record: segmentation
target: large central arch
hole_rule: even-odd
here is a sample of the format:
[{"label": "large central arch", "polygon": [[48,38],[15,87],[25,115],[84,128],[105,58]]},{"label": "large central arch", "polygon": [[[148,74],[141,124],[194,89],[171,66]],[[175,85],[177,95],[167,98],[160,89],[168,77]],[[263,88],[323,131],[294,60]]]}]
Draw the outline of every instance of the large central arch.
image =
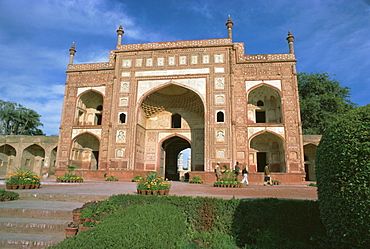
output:
[{"label": "large central arch", "polygon": [[[144,163],[146,169],[153,169],[159,173],[161,170],[161,160],[168,160],[163,157],[163,151],[170,144],[174,144],[181,150],[174,149],[170,154],[176,155],[176,160],[178,154],[182,149],[189,148],[191,142],[191,170],[204,171],[204,122],[205,110],[203,101],[198,93],[186,86],[180,85],[174,82],[170,82],[154,89],[148,91],[140,100],[140,106],[138,109],[138,114],[136,134],[136,169],[140,169]],[[174,172],[168,173],[168,167],[166,167],[165,174],[172,178],[177,178]],[[162,139],[169,136],[176,136],[179,138],[171,138],[165,141]],[[147,156],[155,150],[157,154],[153,157]],[[179,139],[180,136],[185,137],[190,141],[185,142],[185,139]],[[156,165],[153,167],[149,168],[148,165]],[[148,158],[155,159],[150,162]],[[183,141],[186,146],[181,145]],[[141,151],[147,155],[140,154]]]}]

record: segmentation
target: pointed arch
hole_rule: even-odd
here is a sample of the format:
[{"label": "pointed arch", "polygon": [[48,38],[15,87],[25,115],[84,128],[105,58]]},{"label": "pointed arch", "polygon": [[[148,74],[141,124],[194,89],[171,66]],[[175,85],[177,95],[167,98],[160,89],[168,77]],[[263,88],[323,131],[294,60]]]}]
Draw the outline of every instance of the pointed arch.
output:
[{"label": "pointed arch", "polygon": [[20,169],[25,170],[29,170],[38,174],[41,175],[42,169],[44,165],[45,155],[45,150],[41,146],[36,144],[32,144],[24,149],[22,153],[22,157],[21,162]]},{"label": "pointed arch", "polygon": [[15,159],[17,155],[17,153],[16,149],[12,146],[8,144],[3,144],[5,145],[0,146],[0,177],[5,177],[7,176],[7,172],[11,170],[15,167],[14,162]]},{"label": "pointed arch", "polygon": [[87,169],[96,170],[98,169],[98,165],[100,145],[100,141],[98,137],[94,134],[87,132],[80,134],[73,139],[71,149],[71,159],[70,157],[71,164],[75,164],[79,165],[83,169]]},{"label": "pointed arch", "polygon": [[163,162],[160,166],[160,174],[167,178],[171,180],[179,180],[180,174],[179,176],[178,163],[178,156],[180,152],[187,148],[191,148],[191,144],[189,141],[189,139],[184,136],[177,134],[173,134],[161,140],[160,145],[160,150],[164,155]]},{"label": "pointed arch", "polygon": [[268,163],[272,172],[286,172],[285,158],[284,139],[280,136],[275,133],[268,131],[264,131],[255,134],[249,139],[250,153],[253,155],[249,157],[256,159],[255,161],[250,163],[255,164],[257,172],[263,172],[265,164]]}]

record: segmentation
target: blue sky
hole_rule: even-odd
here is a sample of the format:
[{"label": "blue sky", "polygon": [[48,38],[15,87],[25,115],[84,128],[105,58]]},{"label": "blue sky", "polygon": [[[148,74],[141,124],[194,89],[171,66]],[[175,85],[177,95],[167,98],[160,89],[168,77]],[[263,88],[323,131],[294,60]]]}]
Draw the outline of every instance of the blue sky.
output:
[{"label": "blue sky", "polygon": [[287,31],[291,30],[295,38],[295,49],[298,72],[327,72],[343,86],[351,88],[351,100],[361,106],[370,103],[370,0],[227,0],[120,0],[0,0],[0,100],[15,102],[32,109],[42,115],[43,131],[48,135],[58,135],[65,80],[65,72],[69,58],[69,49],[72,42],[76,43],[76,53],[74,64],[100,62],[108,61],[109,51],[114,50],[117,40],[117,29],[121,23],[125,32],[122,40],[122,44],[220,38],[227,38],[227,33],[225,23],[229,14],[234,22],[233,37],[234,42],[244,42],[246,54],[288,53],[288,46],[286,41]]}]

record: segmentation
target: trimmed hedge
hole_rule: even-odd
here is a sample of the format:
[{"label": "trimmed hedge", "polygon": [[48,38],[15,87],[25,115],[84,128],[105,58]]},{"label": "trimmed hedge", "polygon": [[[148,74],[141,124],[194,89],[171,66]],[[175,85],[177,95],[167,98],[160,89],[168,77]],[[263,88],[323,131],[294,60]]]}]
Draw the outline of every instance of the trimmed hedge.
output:
[{"label": "trimmed hedge", "polygon": [[336,248],[370,248],[370,167],[370,104],[353,110],[341,117],[339,121],[329,128],[323,135],[320,143],[317,149],[316,160],[316,167],[318,194],[320,205],[321,217],[327,229],[327,233],[330,238],[329,243]]},{"label": "trimmed hedge", "polygon": [[[325,236],[324,228],[319,218],[318,202],[314,201],[303,201],[268,199],[247,200],[233,199],[228,200],[213,198],[174,196],[119,195],[114,195],[106,200],[115,211],[104,215],[97,226],[78,235],[67,239],[52,248],[187,248],[272,248],[318,248],[317,243],[311,241],[312,238]],[[131,237],[140,237],[139,241]],[[144,239],[140,234],[145,234]],[[151,246],[145,246],[148,242]],[[157,243],[161,243],[159,247]]]}]

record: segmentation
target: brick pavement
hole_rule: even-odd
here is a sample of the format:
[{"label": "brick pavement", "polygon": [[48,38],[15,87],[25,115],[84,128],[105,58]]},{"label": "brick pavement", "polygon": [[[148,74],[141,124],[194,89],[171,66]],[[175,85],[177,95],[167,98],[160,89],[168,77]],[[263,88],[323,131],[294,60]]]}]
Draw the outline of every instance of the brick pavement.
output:
[{"label": "brick pavement", "polygon": [[[272,198],[310,200],[317,200],[317,188],[304,185],[287,185],[265,186],[261,184],[253,184],[239,188],[224,188],[214,187],[208,184],[191,184],[184,182],[172,182],[170,195],[201,197],[233,198]],[[67,198],[71,201],[76,201],[78,202],[93,198],[103,199],[114,194],[136,194],[136,183],[132,182],[116,182],[94,181],[86,181],[83,183],[57,183],[53,180],[43,180],[41,189],[15,190],[22,197],[29,199],[49,198],[47,196],[51,196],[50,198],[54,198],[59,197],[59,199]],[[69,199],[73,196],[77,196],[77,200]]]}]

